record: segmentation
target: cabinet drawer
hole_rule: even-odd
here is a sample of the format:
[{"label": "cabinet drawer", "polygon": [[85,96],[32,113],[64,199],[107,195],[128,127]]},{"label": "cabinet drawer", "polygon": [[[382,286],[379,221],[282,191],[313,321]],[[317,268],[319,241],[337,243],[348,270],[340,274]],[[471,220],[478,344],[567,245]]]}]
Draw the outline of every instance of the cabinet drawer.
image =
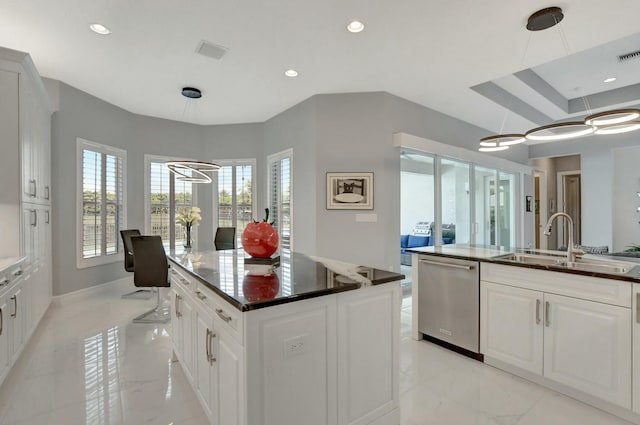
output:
[{"label": "cabinet drawer", "polygon": [[195,293],[196,298],[206,306],[210,310],[209,312],[213,317],[218,327],[222,327],[228,333],[234,337],[239,344],[244,345],[243,340],[243,313],[216,294],[204,284],[198,281]]},{"label": "cabinet drawer", "polygon": [[529,289],[576,298],[599,302],[630,308],[631,302],[632,284],[628,282],[568,273],[541,270],[515,266],[509,266],[487,263],[481,263],[481,280]]},{"label": "cabinet drawer", "polygon": [[177,285],[182,288],[185,292],[191,293],[195,292],[196,288],[196,280],[190,276],[186,273],[178,271],[176,267],[172,267],[170,271],[170,276],[172,285]]}]

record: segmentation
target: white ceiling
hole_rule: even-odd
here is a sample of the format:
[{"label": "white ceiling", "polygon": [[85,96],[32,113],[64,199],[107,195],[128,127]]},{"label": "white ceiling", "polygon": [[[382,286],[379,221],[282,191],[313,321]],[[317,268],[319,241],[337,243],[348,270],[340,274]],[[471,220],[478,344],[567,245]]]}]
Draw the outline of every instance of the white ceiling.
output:
[{"label": "white ceiling", "polygon": [[[470,87],[568,56],[556,30],[529,33],[524,27],[528,15],[548,5],[562,7],[566,16],[561,25],[571,52],[580,52],[637,33],[640,0],[564,0],[553,3],[528,0],[235,0],[1,0],[0,5],[0,46],[30,52],[41,74],[66,83],[135,113],[203,124],[262,122],[316,93],[385,91],[494,131],[500,130],[506,109],[474,91]],[[545,69],[545,79],[567,97],[575,86],[588,87],[589,83],[570,76],[579,71],[574,65]],[[230,49],[221,61],[197,55],[194,50],[202,39]],[[179,93],[184,85],[199,87],[205,96],[192,106]],[[114,30],[110,36],[97,36],[87,28],[91,22],[101,22]],[[367,25],[363,33],[349,34],[344,26],[355,17]],[[593,53],[580,67],[592,66],[603,58]],[[287,68],[295,68],[301,75],[293,80],[282,75]],[[621,84],[640,79],[640,72],[634,77],[617,75]],[[509,121],[511,127],[523,127],[528,121],[518,118]]]}]

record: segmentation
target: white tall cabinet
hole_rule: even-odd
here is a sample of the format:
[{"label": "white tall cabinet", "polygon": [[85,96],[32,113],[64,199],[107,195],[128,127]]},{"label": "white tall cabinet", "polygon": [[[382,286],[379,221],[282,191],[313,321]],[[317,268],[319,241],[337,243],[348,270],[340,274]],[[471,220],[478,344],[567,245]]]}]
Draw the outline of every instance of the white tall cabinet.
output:
[{"label": "white tall cabinet", "polygon": [[[17,359],[48,307],[52,297],[51,250],[51,108],[46,90],[36,69],[28,54],[0,47],[0,139],[2,147],[0,158],[0,225],[3,239],[0,251],[0,261],[5,261],[5,267],[0,272],[0,278],[7,281],[0,285],[0,383]],[[7,264],[11,259],[15,259],[14,264]]]}]

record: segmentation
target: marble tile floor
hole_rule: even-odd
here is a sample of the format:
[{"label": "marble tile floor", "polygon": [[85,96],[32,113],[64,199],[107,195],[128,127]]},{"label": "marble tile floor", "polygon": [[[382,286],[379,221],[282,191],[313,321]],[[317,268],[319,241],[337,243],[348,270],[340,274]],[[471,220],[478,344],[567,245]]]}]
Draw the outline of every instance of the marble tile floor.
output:
[{"label": "marble tile floor", "polygon": [[[179,365],[171,362],[170,325],[131,324],[133,317],[152,306],[153,301],[121,299],[116,291],[62,307],[52,306],[0,391],[0,425],[147,425],[207,425],[207,420]],[[625,421],[544,388],[423,341],[417,342],[410,339],[411,298],[404,298],[402,312],[401,373],[401,409],[402,425],[561,425],[629,425]]]}]

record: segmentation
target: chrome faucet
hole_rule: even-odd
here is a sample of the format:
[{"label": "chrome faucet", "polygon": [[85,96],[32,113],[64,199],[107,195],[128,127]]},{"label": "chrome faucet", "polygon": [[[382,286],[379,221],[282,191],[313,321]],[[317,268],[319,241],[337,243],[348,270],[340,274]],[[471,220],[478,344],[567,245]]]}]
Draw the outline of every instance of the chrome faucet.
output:
[{"label": "chrome faucet", "polygon": [[551,236],[552,227],[552,223],[554,219],[560,216],[565,217],[568,222],[568,236],[567,259],[568,262],[574,262],[577,256],[585,254],[582,250],[577,250],[574,248],[573,231],[573,221],[570,215],[566,213],[562,212],[557,212],[550,216],[546,224],[543,234],[547,236]]}]

